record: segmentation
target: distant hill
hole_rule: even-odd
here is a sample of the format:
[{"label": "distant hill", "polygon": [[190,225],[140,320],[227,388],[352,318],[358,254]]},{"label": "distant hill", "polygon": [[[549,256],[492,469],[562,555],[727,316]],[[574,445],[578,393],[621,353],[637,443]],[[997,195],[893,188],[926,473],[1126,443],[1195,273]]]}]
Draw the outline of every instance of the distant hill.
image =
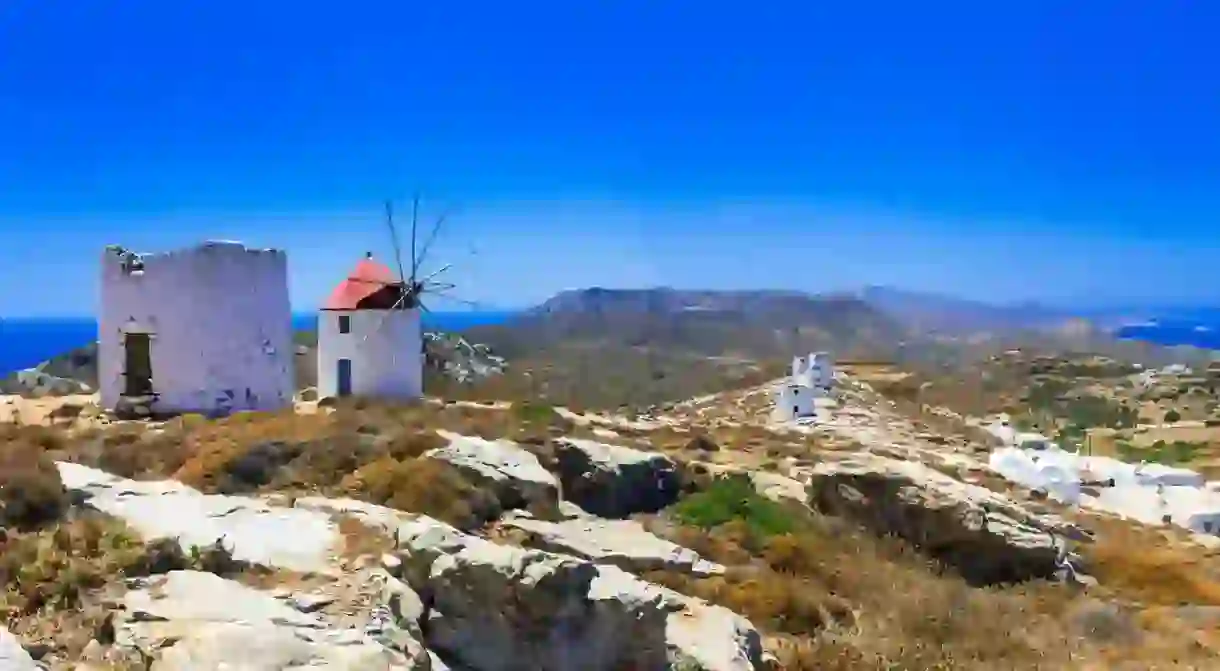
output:
[{"label": "distant hill", "polygon": [[1006,305],[992,304],[936,294],[912,291],[880,286],[870,286],[858,293],[861,299],[903,321],[922,332],[934,331],[956,333],[968,332],[1054,329],[1073,319],[1083,315],[1030,302]]},{"label": "distant hill", "polygon": [[900,323],[859,298],[846,295],[812,295],[788,291],[688,291],[665,288],[647,289],[589,289],[563,292],[503,324],[473,328],[465,333],[509,357],[527,355],[555,346],[593,343],[707,356],[754,358],[787,357],[818,348],[842,353],[874,354],[891,349],[910,334]]},{"label": "distant hill", "polygon": [[599,407],[627,405],[641,407],[762,382],[781,374],[795,354],[827,349],[837,356],[883,356],[908,338],[908,331],[900,323],[856,297],[841,295],[818,296],[788,291],[691,291],[666,288],[642,289],[592,288],[563,292],[499,325],[474,327],[463,332],[471,340],[488,344],[519,372],[528,371],[528,380],[519,379],[524,386],[514,392],[558,402]]}]

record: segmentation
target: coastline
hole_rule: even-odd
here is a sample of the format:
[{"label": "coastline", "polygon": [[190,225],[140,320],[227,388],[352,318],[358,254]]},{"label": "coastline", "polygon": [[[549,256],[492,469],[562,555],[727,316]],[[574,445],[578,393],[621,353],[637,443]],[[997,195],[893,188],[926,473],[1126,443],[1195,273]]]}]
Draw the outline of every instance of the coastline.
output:
[{"label": "coastline", "polygon": [[[0,318],[0,377],[35,366],[44,361],[95,342],[97,337],[97,323],[94,317],[36,317]],[[457,311],[453,312],[433,312],[423,317],[426,328],[450,331],[459,331],[476,326],[501,323],[515,315],[515,311]],[[311,330],[316,328],[317,312],[293,314],[292,321],[294,330]]]}]

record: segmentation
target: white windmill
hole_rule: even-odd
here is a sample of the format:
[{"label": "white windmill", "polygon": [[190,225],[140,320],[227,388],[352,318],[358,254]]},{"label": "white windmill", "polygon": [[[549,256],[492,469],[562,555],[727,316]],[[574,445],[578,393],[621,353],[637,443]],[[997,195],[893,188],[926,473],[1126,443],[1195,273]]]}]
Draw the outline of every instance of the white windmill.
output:
[{"label": "white windmill", "polygon": [[421,326],[421,312],[430,312],[423,302],[424,294],[434,294],[455,302],[475,304],[445,293],[456,286],[435,279],[452,267],[447,264],[425,276],[420,275],[421,267],[446,218],[444,214],[437,218],[422,245],[417,247],[419,200],[417,195],[413,202],[410,245],[411,271],[407,276],[404,267],[391,203],[386,201],[385,212],[394,252],[397,274],[368,253],[333,291],[321,309],[318,321],[318,397],[363,396],[402,399],[419,398],[422,394],[423,368],[425,355]]}]

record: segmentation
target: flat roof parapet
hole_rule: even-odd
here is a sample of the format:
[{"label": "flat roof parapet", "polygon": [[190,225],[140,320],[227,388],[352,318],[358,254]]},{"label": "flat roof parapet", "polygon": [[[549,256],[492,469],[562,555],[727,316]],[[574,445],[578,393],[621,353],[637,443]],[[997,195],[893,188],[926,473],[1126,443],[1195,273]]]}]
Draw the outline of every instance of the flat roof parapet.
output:
[{"label": "flat roof parapet", "polygon": [[253,254],[284,254],[283,250],[275,248],[268,248],[248,247],[240,241],[228,240],[207,240],[200,243],[175,249],[156,252],[136,252],[116,244],[106,245],[105,251],[122,259],[133,258],[150,260],[158,258],[165,258],[202,251],[213,250],[229,251]]}]

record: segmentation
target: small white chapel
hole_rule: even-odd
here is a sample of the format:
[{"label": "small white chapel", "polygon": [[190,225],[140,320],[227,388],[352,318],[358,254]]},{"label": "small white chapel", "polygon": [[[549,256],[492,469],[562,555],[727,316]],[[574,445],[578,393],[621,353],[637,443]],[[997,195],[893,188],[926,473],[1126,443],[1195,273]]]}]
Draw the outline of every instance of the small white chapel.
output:
[{"label": "small white chapel", "polygon": [[816,399],[828,396],[832,388],[834,372],[829,354],[825,352],[817,352],[804,356],[794,357],[790,377],[775,387],[773,417],[777,421],[793,421],[805,417],[812,417],[816,415]]}]

